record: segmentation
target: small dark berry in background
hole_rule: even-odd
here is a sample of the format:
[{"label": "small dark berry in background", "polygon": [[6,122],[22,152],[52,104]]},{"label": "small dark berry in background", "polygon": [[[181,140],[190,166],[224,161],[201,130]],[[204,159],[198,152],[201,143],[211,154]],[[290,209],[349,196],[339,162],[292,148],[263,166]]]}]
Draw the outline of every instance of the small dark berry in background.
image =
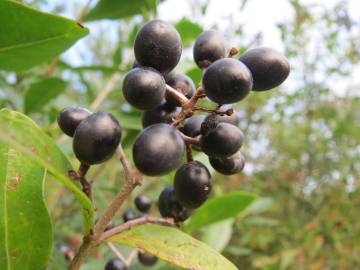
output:
[{"label": "small dark berry in background", "polygon": [[126,270],[128,269],[124,262],[122,261],[118,258],[111,258],[106,264],[104,269],[107,270]]},{"label": "small dark berry in background", "polygon": [[177,222],[182,222],[189,218],[192,212],[192,210],[191,209],[187,209],[180,204],[176,199],[175,195],[174,188],[173,186],[168,186],[164,188],[164,189],[160,194],[158,201],[158,206],[161,216],[165,218],[173,218]]},{"label": "small dark berry in background", "polygon": [[195,115],[185,120],[183,128],[181,130],[184,134],[190,137],[195,137],[200,135],[201,125],[203,122],[205,118],[205,116],[201,115]]},{"label": "small dark berry in background", "polygon": [[73,259],[74,255],[74,253],[72,249],[67,245],[63,243],[58,243],[57,242],[56,247],[59,251],[64,256],[66,260],[71,261]]},{"label": "small dark berry in background", "polygon": [[139,217],[139,215],[137,215],[137,213],[131,208],[129,208],[125,210],[122,216],[124,222],[129,222],[127,221],[133,220]]},{"label": "small dark berry in background", "polygon": [[285,81],[288,76],[290,72],[290,67],[289,63],[285,57],[277,51],[270,48],[262,47],[251,49],[242,55],[239,59],[242,62],[249,68],[252,74],[253,80],[253,91],[263,91],[271,89],[278,86]]},{"label": "small dark berry in background", "polygon": [[141,132],[136,139],[133,148],[133,157],[135,165],[139,171],[148,176],[158,176],[166,174],[180,166],[181,164],[185,148],[184,142],[178,130],[167,124],[156,124],[148,127]]},{"label": "small dark berry in background", "polygon": [[185,207],[192,209],[198,208],[207,200],[212,188],[211,181],[211,176],[207,168],[201,162],[197,161],[193,161],[183,165],[177,170],[175,175],[174,186],[175,196],[178,202]]},{"label": "small dark berry in background", "polygon": [[209,160],[211,165],[214,169],[222,174],[227,175],[232,175],[238,173],[242,171],[245,165],[245,160],[243,156],[240,152],[240,151],[229,157],[223,158],[217,158],[209,157]]},{"label": "small dark berry in background", "polygon": [[72,137],[77,127],[80,123],[82,121],[86,118],[91,114],[91,112],[84,108],[78,107],[67,107],[63,109],[62,109],[59,114],[57,120],[59,126],[64,133],[69,136]]},{"label": "small dark berry in background", "polygon": [[150,198],[144,195],[138,195],[135,199],[135,204],[138,210],[143,213],[147,213],[150,210],[151,206],[151,202]]},{"label": "small dark berry in background", "polygon": [[[195,94],[196,89],[194,83],[191,78],[184,74],[177,73],[175,74],[170,74],[166,76],[166,83],[173,88],[184,95],[189,99]],[[168,103],[174,106],[181,106],[181,104],[170,95],[166,94],[165,96]]]},{"label": "small dark berry in background", "polygon": [[165,96],[166,87],[165,85],[165,81],[161,74],[157,71],[151,68],[134,68],[127,73],[123,82],[123,93],[124,97],[130,105],[139,109],[144,110],[150,110],[154,109],[161,104]]},{"label": "small dark berry in background", "polygon": [[121,128],[115,117],[111,114],[103,111],[94,113],[81,122],[75,131],[73,143],[73,149],[75,154],[79,161],[88,165],[98,164],[104,162],[112,157],[116,150],[120,142],[121,136]]},{"label": "small dark berry in background", "polygon": [[144,111],[142,114],[142,124],[143,128],[145,128],[151,125],[161,123],[171,124],[173,119],[178,116],[179,112],[180,113],[181,109],[180,107],[176,107],[166,102],[164,102],[159,106],[152,110]]},{"label": "small dark berry in background", "polygon": [[148,66],[154,68],[162,73],[168,73],[177,65],[180,59],[182,51],[182,45],[180,36],[177,30],[170,23],[160,20],[152,20],[144,25],[137,34],[135,41],[134,48],[135,56],[138,63],[143,66]]},{"label": "small dark berry in background", "polygon": [[219,32],[214,30],[207,30],[202,33],[197,39],[194,45],[193,50],[193,55],[195,63],[201,68],[206,68],[212,63],[219,59],[226,57],[226,51],[223,38]]},{"label": "small dark berry in background", "polygon": [[152,266],[157,263],[158,258],[155,256],[145,252],[140,251],[138,254],[138,258],[139,262],[145,266]]}]

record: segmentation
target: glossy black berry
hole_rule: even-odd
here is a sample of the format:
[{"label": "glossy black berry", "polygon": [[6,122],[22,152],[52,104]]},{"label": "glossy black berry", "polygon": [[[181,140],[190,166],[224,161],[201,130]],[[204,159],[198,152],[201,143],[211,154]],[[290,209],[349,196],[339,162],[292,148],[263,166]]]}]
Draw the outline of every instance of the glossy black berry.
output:
[{"label": "glossy black berry", "polygon": [[139,217],[135,211],[131,208],[129,208],[125,210],[122,216],[124,222],[129,222],[127,221],[133,220]]},{"label": "glossy black berry", "polygon": [[211,165],[214,169],[222,174],[227,175],[232,175],[238,173],[242,171],[245,165],[245,161],[243,155],[239,152],[238,152],[233,155],[229,157],[223,158],[217,158],[209,157],[209,160]]},{"label": "glossy black berry", "polygon": [[82,121],[86,118],[91,114],[91,112],[84,108],[76,107],[67,107],[60,111],[60,112],[57,119],[58,124],[62,131],[67,135],[71,137],[72,137],[77,127],[80,123]]},{"label": "glossy black berry", "polygon": [[138,195],[135,199],[135,204],[138,210],[143,213],[147,213],[150,210],[151,206],[152,203],[150,198],[144,195]]},{"label": "glossy black berry", "polygon": [[207,200],[209,195],[211,191],[211,176],[208,170],[201,162],[197,161],[193,161],[188,163],[181,166],[176,172],[174,183],[174,189],[176,198],[178,202],[182,205],[187,208],[194,209],[199,207]]},{"label": "glossy black berry", "polygon": [[189,218],[192,212],[192,210],[191,209],[187,209],[180,204],[176,199],[175,196],[174,187],[172,186],[167,186],[161,193],[158,200],[158,206],[161,216],[165,218],[174,218],[175,222],[180,222],[184,221],[188,218]]},{"label": "glossy black berry", "polygon": [[152,20],[143,26],[138,33],[135,40],[134,49],[135,55],[137,62],[143,66],[148,66],[154,68],[162,73],[168,73],[178,64],[182,51],[182,45],[180,36],[176,29],[170,23],[160,20]]},{"label": "glossy black berry", "polygon": [[157,263],[158,258],[155,256],[151,254],[144,252],[139,252],[138,254],[138,258],[139,262],[145,266],[152,266]]},{"label": "glossy black berry", "polygon": [[[194,84],[191,78],[186,75],[178,73],[174,74],[169,74],[166,78],[166,83],[173,88],[184,95],[189,99],[195,94],[196,89]],[[168,103],[175,106],[181,106],[181,104],[170,95],[166,94],[165,96]]]},{"label": "glossy black berry", "polygon": [[176,107],[167,103],[168,102],[164,102],[164,103],[152,110],[144,111],[142,114],[142,124],[143,128],[147,127],[154,124],[161,123],[171,124],[173,119],[180,113],[181,109],[180,107]]},{"label": "glossy black berry", "polygon": [[126,270],[128,269],[125,263],[118,258],[113,258],[109,260],[105,266],[104,270]]},{"label": "glossy black berry", "polygon": [[99,111],[89,116],[79,124],[75,132],[73,142],[73,149],[76,156],[81,162],[89,165],[101,163],[111,158],[118,146],[121,138],[121,128],[118,122],[112,114],[103,111]]},{"label": "glossy black berry", "polygon": [[263,91],[271,89],[278,86],[285,81],[288,76],[290,72],[290,66],[288,61],[283,55],[276,51],[270,48],[262,47],[258,47],[250,50],[244,53],[239,59],[242,62],[249,68],[252,74],[253,78],[253,91]]},{"label": "glossy black berry", "polygon": [[151,68],[134,68],[127,74],[123,82],[123,93],[124,97],[129,104],[139,109],[146,110],[151,110],[155,108],[160,105],[163,101],[165,94],[166,88],[165,81],[161,74],[155,70]]},{"label": "glossy black berry", "polygon": [[200,135],[201,124],[202,124],[205,118],[205,116],[201,115],[195,115],[187,119],[186,120],[183,127],[181,131],[186,135],[190,137],[195,137],[199,135]]},{"label": "glossy black berry", "polygon": [[202,68],[206,67],[217,60],[226,57],[226,51],[223,38],[220,33],[214,30],[207,30],[200,35],[195,42],[193,50],[193,54],[194,60],[199,67]]},{"label": "glossy black berry", "polygon": [[221,158],[222,157],[228,157],[236,153],[240,148],[243,143],[244,136],[240,129],[231,124],[227,123],[219,123],[215,128],[208,131],[207,134],[203,135],[201,141],[201,148],[205,154],[209,155],[208,156]]},{"label": "glossy black berry", "polygon": [[214,102],[221,104],[226,104],[238,102],[247,96],[252,88],[252,76],[248,68],[238,60],[229,58],[225,58],[217,61],[210,65],[206,71],[203,78],[203,83],[207,97]]},{"label": "glossy black berry", "polygon": [[167,124],[156,124],[148,127],[141,132],[137,138],[133,146],[133,157],[135,165],[139,171],[148,176],[158,176],[166,174],[180,166],[185,148],[184,142],[179,132],[173,127]]},{"label": "glossy black berry", "polygon": [[[218,114],[215,116],[217,121],[219,122],[223,122],[231,124],[238,127],[240,123],[240,118],[239,114],[235,109],[234,112],[230,115],[218,115]],[[212,114],[208,114],[205,118],[205,119],[209,119],[209,116],[210,118]]]}]

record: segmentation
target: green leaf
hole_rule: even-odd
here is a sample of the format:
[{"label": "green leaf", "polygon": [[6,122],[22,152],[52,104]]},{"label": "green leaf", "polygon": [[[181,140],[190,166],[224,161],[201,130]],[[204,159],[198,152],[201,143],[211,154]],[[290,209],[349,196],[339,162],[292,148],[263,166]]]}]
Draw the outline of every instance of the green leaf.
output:
[{"label": "green leaf", "polygon": [[24,98],[24,109],[25,113],[36,112],[40,111],[47,103],[58,96],[63,92],[64,92],[68,84],[67,82],[59,78],[47,78],[42,80],[41,80],[31,84],[29,90],[25,93]]},{"label": "green leaf", "polygon": [[192,79],[195,84],[195,85],[199,85],[202,75],[202,73],[200,69],[201,68],[195,67],[191,69],[187,71],[186,70],[186,75],[187,75]]},{"label": "green leaf", "polygon": [[219,252],[222,252],[226,246],[227,246],[230,241],[233,231],[233,226],[234,220],[235,219],[232,218],[207,226],[205,230],[201,239],[204,242],[214,249]]},{"label": "green leaf", "polygon": [[130,17],[137,14],[140,14],[147,10],[154,11],[156,7],[156,0],[139,0],[135,1],[131,0],[120,0],[116,1],[110,0],[100,0],[94,8],[85,16],[84,21],[90,21],[102,19],[120,19]]},{"label": "green leaf", "polygon": [[203,243],[197,240],[175,228],[151,224],[146,224],[135,227],[130,230],[117,235],[109,239],[113,241],[141,249],[162,259],[176,265],[189,269],[214,270],[236,270],[237,268],[223,256]]},{"label": "green leaf", "polygon": [[49,137],[40,129],[36,125],[30,118],[20,113],[6,109],[2,109],[0,112],[0,130],[7,132],[0,132],[0,142],[8,144],[17,151],[36,162],[43,167],[57,179],[73,192],[82,207],[84,227],[85,234],[89,231],[93,224],[94,209],[91,202],[88,198],[67,176],[67,172],[71,167],[67,159],[51,138]]},{"label": "green leaf", "polygon": [[194,231],[202,227],[224,220],[233,217],[237,215],[243,211],[256,200],[256,195],[249,193],[237,191],[229,193],[214,198],[209,200],[194,213],[189,222],[185,224],[184,229],[186,231]]},{"label": "green leaf", "polygon": [[175,27],[178,31],[179,32],[183,43],[185,44],[189,44],[194,40],[203,32],[203,28],[198,24],[193,22],[186,18],[182,18],[175,26]]},{"label": "green leaf", "polygon": [[0,69],[11,71],[20,71],[25,70],[49,60],[66,50],[80,38],[88,34],[88,30],[76,22],[53,14],[45,13],[15,1],[3,0],[0,4]]},{"label": "green leaf", "polygon": [[45,266],[50,255],[52,243],[52,227],[50,217],[44,199],[44,182],[46,174],[46,169],[29,159],[20,152],[15,150],[7,144],[0,142],[0,244],[0,269],[9,270],[22,270],[41,269]]}]

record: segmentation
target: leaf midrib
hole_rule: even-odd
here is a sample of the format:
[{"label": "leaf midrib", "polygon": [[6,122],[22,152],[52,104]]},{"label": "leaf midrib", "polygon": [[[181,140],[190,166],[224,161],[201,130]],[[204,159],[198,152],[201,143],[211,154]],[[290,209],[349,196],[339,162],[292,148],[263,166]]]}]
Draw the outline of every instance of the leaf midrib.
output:
[{"label": "leaf midrib", "polygon": [[[55,40],[63,37],[70,38],[73,36],[71,32],[67,32],[67,33],[51,37],[48,38],[35,41],[28,42],[22,43],[18,45],[13,45],[1,48],[0,49],[0,53],[2,53],[16,49],[29,47],[31,46],[40,44]],[[76,28],[72,28],[75,29],[76,31]]]}]

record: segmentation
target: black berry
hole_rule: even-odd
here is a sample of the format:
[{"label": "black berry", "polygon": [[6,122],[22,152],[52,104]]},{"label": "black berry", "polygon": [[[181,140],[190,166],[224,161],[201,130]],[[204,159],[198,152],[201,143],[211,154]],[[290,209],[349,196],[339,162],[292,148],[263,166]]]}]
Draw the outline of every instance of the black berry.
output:
[{"label": "black berry", "polygon": [[173,186],[167,186],[161,193],[158,200],[158,206],[161,216],[167,218],[174,218],[175,222],[180,222],[184,221],[188,218],[189,218],[193,210],[184,208],[180,203],[176,200]]},{"label": "black berry", "polygon": [[182,205],[187,208],[193,209],[197,208],[203,204],[207,199],[211,191],[211,176],[208,170],[201,162],[197,161],[193,161],[188,163],[181,166],[177,171],[175,176],[174,185],[175,195],[178,202]]},{"label": "black berry", "polygon": [[80,123],[82,121],[86,118],[91,114],[91,112],[84,108],[76,107],[67,107],[60,111],[60,112],[57,119],[58,124],[62,131],[67,135],[71,137],[72,137],[77,127]]},{"label": "black berry", "polygon": [[200,68],[204,68],[208,66],[212,63],[219,59],[226,57],[226,51],[223,38],[220,33],[214,30],[207,30],[200,35],[197,39],[194,45],[193,52],[193,56],[196,63]]},{"label": "black berry", "polygon": [[129,222],[127,221],[133,220],[139,217],[135,211],[131,208],[129,208],[125,210],[122,216],[124,222]]},{"label": "black berry", "polygon": [[112,157],[118,147],[121,137],[121,128],[118,122],[112,114],[103,111],[99,111],[89,116],[79,124],[75,131],[73,143],[73,149],[76,156],[81,162],[90,165],[104,162]]},{"label": "black berry", "polygon": [[165,96],[166,87],[165,85],[165,81],[161,74],[155,70],[151,68],[134,68],[127,74],[124,80],[123,85],[123,93],[125,98],[129,104],[139,109],[146,110],[151,110],[155,108],[161,104]]},{"label": "black berry", "polygon": [[[195,94],[196,89],[194,84],[191,78],[190,78],[186,75],[178,73],[176,74],[170,74],[166,76],[166,83],[173,88],[184,95],[189,99]],[[169,104],[176,106],[180,106],[181,104],[170,95],[166,94],[166,99]]]},{"label": "black berry", "polygon": [[128,269],[125,263],[118,258],[113,258],[109,260],[105,266],[105,270],[126,270]]},{"label": "black berry", "polygon": [[151,202],[150,198],[144,195],[140,195],[135,198],[135,204],[138,210],[143,213],[147,213],[150,210],[151,206]]},{"label": "black berry", "polygon": [[138,258],[139,262],[145,266],[152,266],[157,263],[158,258],[155,256],[145,252],[139,252],[138,254]]},{"label": "black berry", "polygon": [[[223,122],[231,124],[238,127],[240,123],[240,119],[239,114],[235,109],[234,112],[230,115],[225,115],[227,114],[221,115],[217,114],[215,117],[218,122]],[[208,114],[205,119],[209,119],[210,116],[214,114]]]},{"label": "black berry", "polygon": [[179,62],[182,50],[182,45],[180,36],[176,29],[170,23],[160,20],[152,20],[143,26],[138,33],[135,40],[134,49],[135,55],[137,62],[143,66],[148,66],[154,68],[162,73],[169,73]]},{"label": "black berry", "polygon": [[154,124],[161,123],[171,124],[173,119],[180,113],[181,109],[180,107],[176,107],[167,103],[168,102],[164,102],[164,103],[152,110],[144,111],[142,114],[142,124],[143,128],[147,127]]},{"label": "black berry", "polygon": [[208,156],[221,158],[222,157],[228,157],[234,154],[238,151],[241,146],[243,142],[244,136],[240,129],[231,124],[227,123],[219,123],[215,128],[208,131],[207,134],[203,135],[201,141],[201,148],[205,154],[209,155]]},{"label": "black berry", "polygon": [[263,91],[271,89],[278,86],[285,81],[288,76],[290,72],[290,66],[288,61],[283,55],[276,51],[270,48],[260,47],[249,50],[238,59],[242,62],[249,68],[252,74],[253,78],[253,91]]},{"label": "black berry", "polygon": [[199,135],[200,135],[201,124],[202,124],[205,118],[205,116],[201,115],[196,115],[186,119],[186,120],[183,127],[181,131],[186,135],[190,137],[195,137]]},{"label": "black berry", "polygon": [[217,61],[210,65],[206,71],[203,78],[203,83],[205,90],[205,92],[209,99],[219,104],[226,104],[238,102],[247,96],[252,88],[252,76],[248,68],[243,64],[239,61],[234,59],[229,58],[225,58]]},{"label": "black berry", "polygon": [[244,167],[245,163],[245,161],[243,155],[239,152],[238,152],[233,155],[229,157],[223,158],[217,158],[209,157],[209,160],[211,165],[214,169],[222,174],[226,175],[230,175],[238,173],[242,171]]},{"label": "black berry", "polygon": [[144,174],[150,176],[157,176],[166,174],[180,166],[185,148],[184,142],[179,132],[172,126],[165,124],[156,124],[148,127],[141,132],[137,138],[133,146],[133,156],[134,162],[138,170]]}]

